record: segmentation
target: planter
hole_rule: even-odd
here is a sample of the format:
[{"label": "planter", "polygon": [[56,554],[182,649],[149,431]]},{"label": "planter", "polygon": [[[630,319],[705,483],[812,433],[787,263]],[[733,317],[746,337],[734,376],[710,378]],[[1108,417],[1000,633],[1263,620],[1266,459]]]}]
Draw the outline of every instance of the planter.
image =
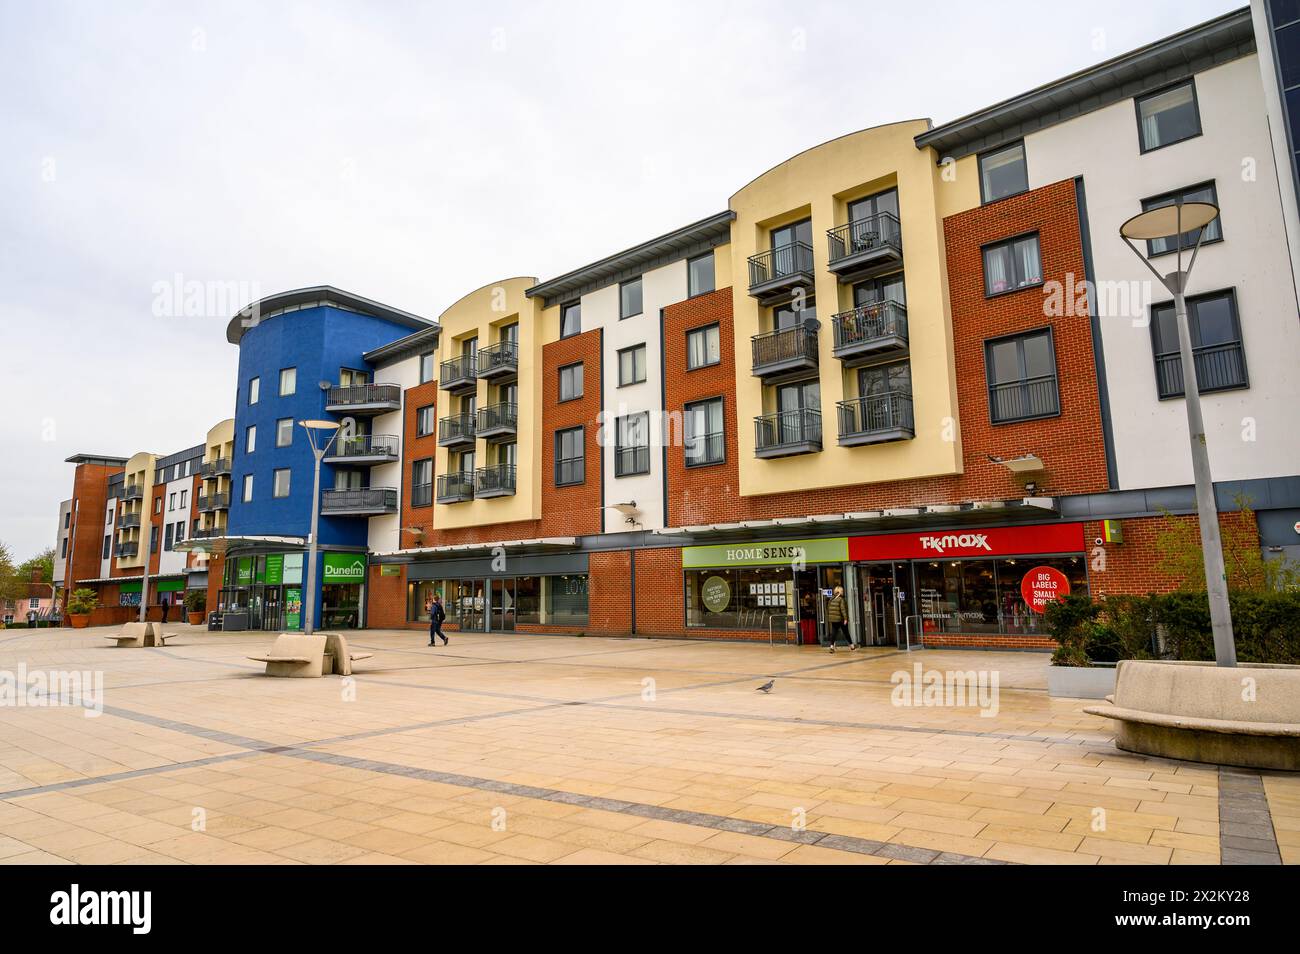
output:
[{"label": "planter", "polygon": [[74,614],[68,615],[68,620],[72,628],[87,628],[90,618],[89,614]]},{"label": "planter", "polygon": [[205,620],[205,613],[201,612],[187,612],[187,620],[190,625],[202,625]]},{"label": "planter", "polygon": [[1115,692],[1116,678],[1116,668],[1109,666],[1075,667],[1053,665],[1049,667],[1048,674],[1049,696],[1056,697],[1090,699],[1102,699]]}]

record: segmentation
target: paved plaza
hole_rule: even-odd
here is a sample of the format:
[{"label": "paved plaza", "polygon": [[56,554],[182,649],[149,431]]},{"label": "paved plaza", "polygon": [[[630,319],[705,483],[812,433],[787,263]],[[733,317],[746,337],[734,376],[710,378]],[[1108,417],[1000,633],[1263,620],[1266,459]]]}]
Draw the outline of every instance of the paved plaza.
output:
[{"label": "paved plaza", "polygon": [[[20,705],[0,709],[0,859],[7,863],[398,863],[1183,864],[1300,859],[1300,779],[1127,755],[1113,748],[1107,722],[1082,713],[1085,702],[1048,698],[1046,654],[875,650],[854,653],[719,642],[452,633],[451,646],[429,649],[421,633],[370,630],[352,634],[352,650],[374,653],[351,678],[269,679],[245,656],[266,651],[275,634],[218,635],[182,625],[167,648],[119,649],[103,638],[108,629],[0,631],[0,671],[103,672],[103,714],[89,719],[81,708]],[[894,705],[891,675],[929,669],[998,672],[997,713],[987,718],[977,706]]]}]

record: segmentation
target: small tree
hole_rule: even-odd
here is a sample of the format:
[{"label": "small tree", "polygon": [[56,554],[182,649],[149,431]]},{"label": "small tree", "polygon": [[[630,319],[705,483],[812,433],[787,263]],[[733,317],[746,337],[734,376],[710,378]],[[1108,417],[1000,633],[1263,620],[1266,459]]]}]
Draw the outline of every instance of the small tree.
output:
[{"label": "small tree", "polygon": [[[1233,498],[1240,517],[1220,522],[1222,547],[1229,590],[1237,592],[1263,592],[1295,589],[1300,586],[1300,565],[1285,559],[1265,560],[1258,544],[1255,515],[1248,498],[1242,493]],[[1205,593],[1206,583],[1199,525],[1195,520],[1181,519],[1164,509],[1164,524],[1157,533],[1155,543],[1160,555],[1156,566],[1159,571],[1175,579],[1180,591]]]},{"label": "small tree", "polygon": [[78,588],[71,593],[68,602],[68,614],[87,615],[99,605],[97,594],[92,588]]},{"label": "small tree", "polygon": [[187,611],[191,613],[204,613],[206,610],[206,591],[198,589],[194,589],[186,592],[183,598],[183,602]]}]

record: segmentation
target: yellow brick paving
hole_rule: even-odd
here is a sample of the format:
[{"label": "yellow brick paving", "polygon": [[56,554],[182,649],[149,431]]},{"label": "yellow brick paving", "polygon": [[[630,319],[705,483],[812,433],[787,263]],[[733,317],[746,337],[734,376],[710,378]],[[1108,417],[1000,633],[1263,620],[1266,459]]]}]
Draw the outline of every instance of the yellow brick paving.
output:
[{"label": "yellow brick paving", "polygon": [[[887,864],[897,859],[358,768],[250,748],[229,736],[409,768],[787,827],[800,819],[808,830],[1004,862],[1060,864],[1218,863],[1218,770],[1116,751],[1105,722],[1082,713],[1083,701],[1052,700],[1045,694],[1047,657],[1041,654],[868,651],[830,655],[807,648],[526,635],[454,635],[449,648],[427,649],[421,634],[371,630],[352,635],[353,645],[374,652],[352,680],[268,679],[245,656],[267,648],[274,634],[219,635],[180,626],[184,634],[165,649],[117,649],[101,638],[106,630],[0,631],[0,670],[102,670],[108,713],[91,720],[72,707],[0,709],[0,794],[0,863],[493,864]],[[997,670],[1000,712],[988,719],[975,708],[894,706],[890,676],[919,662],[927,669]],[[1284,861],[1300,861],[1300,779],[1271,775],[1264,780]],[[770,696],[754,688],[775,675]]]}]

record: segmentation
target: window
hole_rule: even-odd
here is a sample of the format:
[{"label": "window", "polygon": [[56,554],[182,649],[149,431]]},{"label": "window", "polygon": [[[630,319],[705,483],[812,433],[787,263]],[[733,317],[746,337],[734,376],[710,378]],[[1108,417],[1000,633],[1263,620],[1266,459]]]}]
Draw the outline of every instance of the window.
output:
[{"label": "window", "polygon": [[[111,534],[109,535],[105,535],[103,539],[102,559],[108,559],[111,552]],[[66,545],[61,556],[66,557]]]},{"label": "window", "polygon": [[435,356],[433,352],[427,352],[419,355],[419,383],[423,384],[433,380],[435,376]]},{"label": "window", "polygon": [[687,263],[688,277],[688,298],[714,291],[715,287],[715,270],[714,253],[710,251],[702,255],[689,259]]},{"label": "window", "polygon": [[412,506],[429,506],[432,502],[433,476],[433,461],[430,457],[412,462],[412,491],[411,500]]},{"label": "window", "polygon": [[[1207,183],[1141,201],[1143,211],[1170,206],[1181,200],[1185,202],[1206,202],[1218,206],[1217,193],[1214,183]],[[1180,244],[1183,249],[1195,248],[1201,229],[1193,229],[1178,236],[1147,241],[1148,256],[1160,255],[1176,251]],[[1204,228],[1203,245],[1222,240],[1221,219],[1217,217]]]},{"label": "window", "polygon": [[616,425],[615,471],[617,477],[648,473],[650,468],[649,457],[649,418],[648,411],[617,418]]},{"label": "window", "polygon": [[691,370],[720,363],[720,331],[718,323],[687,331],[687,369]]},{"label": "window", "polygon": [[277,498],[281,498],[289,496],[290,488],[290,470],[286,468],[275,469],[273,476],[273,497]]},{"label": "window", "polygon": [[290,396],[296,393],[296,368],[287,368],[280,371],[279,382],[279,396]]},{"label": "window", "polygon": [[161,514],[163,507],[163,499],[161,495],[154,498],[154,514]]},{"label": "window", "polygon": [[60,543],[60,559],[65,559],[67,555],[67,537],[63,537]]},{"label": "window", "polygon": [[242,501],[246,503],[253,501],[253,474],[248,474],[243,477]]},{"label": "window", "polygon": [[1140,146],[1143,153],[1200,135],[1201,128],[1194,84],[1191,79],[1172,87],[1135,98]]},{"label": "window", "polygon": [[985,343],[987,376],[991,422],[996,424],[1054,416],[1059,413],[1059,400],[1052,335],[1048,328],[1036,332],[991,340]]},{"label": "window", "polygon": [[184,520],[176,522],[175,527],[174,542],[177,544],[181,543],[185,538],[185,528],[186,524]]},{"label": "window", "polygon": [[188,490],[181,490],[178,505],[182,510],[187,506],[188,498]]},{"label": "window", "polygon": [[172,551],[172,544],[174,528],[174,525],[169,523],[165,526],[164,541],[164,551]]},{"label": "window", "polygon": [[[1233,291],[1229,290],[1187,298],[1187,318],[1199,391],[1203,393],[1249,387],[1240,326]],[[1172,302],[1153,306],[1151,323],[1158,394],[1161,399],[1183,396],[1184,386],[1176,321]]]},{"label": "window", "polygon": [[283,418],[276,421],[276,430],[275,447],[285,447],[291,445],[293,433],[293,418]]},{"label": "window", "polygon": [[168,512],[176,510],[177,495],[176,491],[169,494],[168,503]]},{"label": "window", "polygon": [[249,425],[246,429],[246,441],[245,454],[251,454],[255,451],[256,443],[256,425]]},{"label": "window", "polygon": [[620,284],[620,320],[642,314],[643,309],[642,292],[642,280],[640,276],[629,281]]},{"label": "window", "polygon": [[583,397],[583,364],[580,362],[561,367],[559,371],[559,401],[563,402]]},{"label": "window", "polygon": [[983,251],[985,287],[986,297],[1038,285],[1043,282],[1040,255],[1039,235],[1035,233],[985,246]]},{"label": "window", "polygon": [[417,409],[416,430],[416,436],[421,437],[433,434],[435,429],[435,417],[434,419],[435,408],[432,404]]},{"label": "window", "polygon": [[555,486],[582,484],[585,479],[584,454],[584,427],[577,427],[557,431],[555,435]]},{"label": "window", "polygon": [[725,438],[723,422],[723,399],[719,397],[686,405],[684,409],[684,442],[685,464],[690,467],[722,463],[725,456]]},{"label": "window", "polygon": [[151,527],[149,548],[151,552],[157,551],[159,539],[159,526],[155,525]]},{"label": "window", "polygon": [[571,302],[561,306],[560,338],[565,338],[579,334],[581,330],[581,302]]},{"label": "window", "polygon": [[644,382],[646,378],[646,345],[641,344],[618,351],[619,367],[619,387]]},{"label": "window", "polygon": [[988,152],[980,156],[978,161],[980,176],[982,202],[987,203],[1024,192],[1028,190],[1027,166],[1024,145],[1023,141]]},{"label": "window", "polygon": [[64,515],[64,521],[63,523],[64,529],[68,529],[70,525],[70,511],[66,511]]},{"label": "window", "polygon": [[256,405],[260,397],[260,377],[254,377],[250,379],[248,391],[248,400],[247,402],[249,406]]},{"label": "window", "polygon": [[774,620],[778,622],[799,609],[790,566],[759,567],[691,569],[683,571],[685,615],[687,627],[706,627],[716,629],[767,629]]}]

